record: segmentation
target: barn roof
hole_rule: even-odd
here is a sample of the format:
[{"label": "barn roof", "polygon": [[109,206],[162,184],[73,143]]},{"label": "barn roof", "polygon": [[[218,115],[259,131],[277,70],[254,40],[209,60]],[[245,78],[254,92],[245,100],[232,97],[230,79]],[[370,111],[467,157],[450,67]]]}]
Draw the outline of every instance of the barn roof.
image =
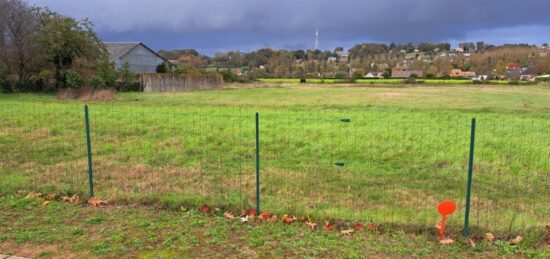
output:
[{"label": "barn roof", "polygon": [[167,60],[159,55],[144,44],[140,42],[105,42],[104,44],[109,54],[109,61],[111,62],[115,61],[115,60],[123,57],[135,48],[140,45],[141,45],[155,55],[162,59],[169,64],[172,64]]}]

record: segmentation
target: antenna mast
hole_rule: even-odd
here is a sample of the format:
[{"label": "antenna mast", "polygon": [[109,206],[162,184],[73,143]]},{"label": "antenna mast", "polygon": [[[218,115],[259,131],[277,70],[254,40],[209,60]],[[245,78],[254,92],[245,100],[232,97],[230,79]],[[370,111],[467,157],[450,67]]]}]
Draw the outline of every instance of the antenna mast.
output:
[{"label": "antenna mast", "polygon": [[315,33],[315,50],[319,50],[320,49],[319,42],[319,30],[317,26]]}]

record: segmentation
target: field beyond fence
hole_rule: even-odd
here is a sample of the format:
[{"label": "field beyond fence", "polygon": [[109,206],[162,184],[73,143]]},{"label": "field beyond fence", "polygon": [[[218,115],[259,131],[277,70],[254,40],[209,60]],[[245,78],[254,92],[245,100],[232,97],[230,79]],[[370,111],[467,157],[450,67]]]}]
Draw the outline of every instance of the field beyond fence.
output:
[{"label": "field beyond fence", "polygon": [[[356,79],[352,79],[316,78],[307,78],[305,83],[316,84],[347,84],[351,83],[360,84],[385,84],[389,85],[408,84],[415,83],[415,84],[438,85],[473,85],[477,84],[486,85],[533,85],[538,83],[536,82],[511,80],[513,81],[505,80],[489,80],[481,82],[475,82],[471,79],[450,79],[418,78],[414,80],[409,80],[402,78],[388,78],[362,79],[364,78]],[[296,84],[300,83],[300,78],[259,78],[259,82],[267,83]]]},{"label": "field beyond fence", "polygon": [[[435,119],[416,112],[398,115],[377,111],[329,112],[309,113],[240,108],[215,108],[187,109],[142,107],[108,104],[90,104],[89,114],[95,195],[122,203],[143,203],[175,208],[199,206],[205,204],[236,211],[256,207],[256,137],[255,112],[259,111],[260,147],[260,209],[278,213],[290,213],[317,217],[356,220],[368,222],[432,226],[439,221],[434,209],[441,200],[452,199],[460,208],[448,224],[458,229],[463,227],[470,144],[472,116],[442,113]],[[550,138],[549,121],[520,117],[510,120],[494,115],[477,116],[470,224],[473,228],[509,232],[550,223]],[[0,185],[3,190],[76,193],[88,196],[89,184],[83,104],[74,103],[12,102],[0,102],[0,167],[4,171]]]}]

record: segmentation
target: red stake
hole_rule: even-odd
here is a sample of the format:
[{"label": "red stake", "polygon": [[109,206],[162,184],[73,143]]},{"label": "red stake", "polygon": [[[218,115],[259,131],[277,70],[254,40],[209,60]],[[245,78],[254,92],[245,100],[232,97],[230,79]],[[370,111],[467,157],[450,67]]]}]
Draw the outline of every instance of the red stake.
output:
[{"label": "red stake", "polygon": [[438,206],[438,212],[442,215],[442,219],[440,224],[439,235],[439,240],[442,240],[444,236],[445,225],[446,221],[446,217],[451,214],[456,210],[456,205],[454,202],[447,200],[443,200]]}]

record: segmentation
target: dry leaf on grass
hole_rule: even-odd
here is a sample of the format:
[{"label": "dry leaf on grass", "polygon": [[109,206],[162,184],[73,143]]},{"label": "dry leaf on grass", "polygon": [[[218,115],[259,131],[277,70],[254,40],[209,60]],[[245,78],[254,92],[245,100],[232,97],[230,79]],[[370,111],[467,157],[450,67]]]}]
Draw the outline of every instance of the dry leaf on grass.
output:
[{"label": "dry leaf on grass", "polygon": [[326,230],[330,230],[329,231],[334,229],[334,225],[328,221],[325,221],[324,229]]},{"label": "dry leaf on grass", "polygon": [[354,229],[358,231],[362,230],[363,226],[362,224],[358,223],[357,223],[354,225]]},{"label": "dry leaf on grass", "polygon": [[41,194],[33,191],[29,193],[25,198],[27,198],[40,199],[42,195],[43,194]]},{"label": "dry leaf on grass", "polygon": [[271,213],[267,212],[268,211],[264,211],[260,213],[260,218],[264,220],[267,220],[271,218],[272,217]]},{"label": "dry leaf on grass", "polygon": [[452,239],[450,238],[446,238],[444,239],[443,239],[439,241],[440,243],[441,244],[446,245],[450,245],[455,243],[456,242]]},{"label": "dry leaf on grass", "polygon": [[235,215],[229,212],[225,212],[224,215],[227,219],[235,219]]},{"label": "dry leaf on grass", "polygon": [[342,230],[341,233],[345,235],[350,235],[356,230],[352,229],[347,229],[349,230]]},{"label": "dry leaf on grass", "polygon": [[96,197],[89,198],[87,202],[93,206],[104,206],[108,205],[109,201],[110,200],[102,200]]},{"label": "dry leaf on grass", "polygon": [[251,209],[248,210],[246,214],[250,217],[252,217],[256,216],[256,209],[251,208]]},{"label": "dry leaf on grass", "polygon": [[510,244],[515,245],[522,241],[523,239],[523,237],[521,236],[517,236],[517,237],[511,240],[510,239]]},{"label": "dry leaf on grass", "polygon": [[50,201],[46,201],[48,200],[45,201],[41,204],[44,206],[50,203]]},{"label": "dry leaf on grass", "polygon": [[245,223],[248,222],[249,219],[248,214],[247,216],[241,217],[239,218],[241,222]]},{"label": "dry leaf on grass", "polygon": [[55,200],[57,195],[55,193],[52,193],[48,194],[45,198],[45,200],[49,201],[54,200]]},{"label": "dry leaf on grass", "polygon": [[494,243],[493,242],[495,238],[493,234],[489,232],[490,233],[486,233],[485,236],[486,240],[490,242],[490,243]]},{"label": "dry leaf on grass", "polygon": [[79,201],[79,196],[75,194],[74,193],[71,197],[67,196],[62,196],[61,199],[62,201],[71,203],[75,203]]},{"label": "dry leaf on grass", "polygon": [[476,246],[476,244],[474,240],[473,239],[469,239],[469,243],[474,249]]},{"label": "dry leaf on grass", "polygon": [[373,231],[373,232],[378,230],[378,229],[377,225],[373,224],[370,224],[367,228],[367,230],[372,231]]},{"label": "dry leaf on grass", "polygon": [[276,222],[277,220],[277,216],[276,215],[272,215],[268,220],[267,218],[267,221],[272,222]]},{"label": "dry leaf on grass", "polygon": [[316,223],[309,221],[305,223],[307,224],[305,225],[309,225],[307,226],[311,227],[312,230],[316,230],[315,229],[317,225]]},{"label": "dry leaf on grass", "polygon": [[283,223],[286,224],[290,224],[296,219],[293,216],[285,214],[283,217]]},{"label": "dry leaf on grass", "polygon": [[204,213],[208,213],[210,210],[209,206],[205,204],[205,205],[202,206],[200,210]]}]

